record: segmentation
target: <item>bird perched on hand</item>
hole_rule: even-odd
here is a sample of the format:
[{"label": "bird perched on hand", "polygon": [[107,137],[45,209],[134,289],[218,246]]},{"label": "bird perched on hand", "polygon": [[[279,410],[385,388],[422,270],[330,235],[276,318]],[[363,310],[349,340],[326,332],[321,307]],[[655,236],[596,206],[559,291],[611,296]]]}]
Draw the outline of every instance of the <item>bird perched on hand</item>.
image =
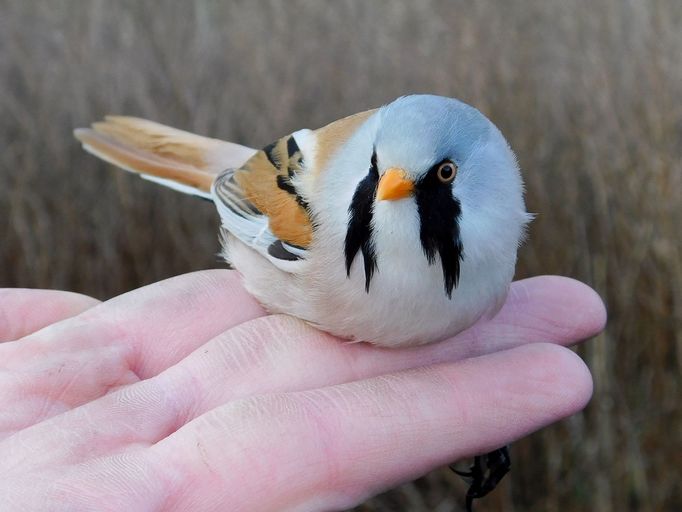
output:
[{"label": "bird perched on hand", "polygon": [[77,129],[75,134],[86,150],[117,166],[177,190],[214,201],[222,220],[224,258],[242,274],[245,286],[270,312],[291,314],[339,337],[391,347],[423,344],[455,335],[485,315],[494,316],[504,301],[514,273],[517,251],[529,219],[524,207],[522,179],[513,153],[499,130],[478,110],[454,99],[429,95],[404,96],[382,107],[343,118],[317,130],[301,129],[257,151],[240,145],[199,136],[137,118],[112,116],[88,129]]},{"label": "bird perched on hand", "polygon": [[[339,337],[391,347],[423,344],[449,337],[469,327],[484,315],[494,316],[504,301],[514,272],[518,248],[530,217],[525,210],[521,177],[513,152],[500,132],[481,112],[455,99],[426,95],[403,96],[380,108],[349,116],[316,130],[301,129],[257,151],[234,143],[203,137],[141,119],[115,116],[74,133],[86,150],[107,161],[165,186],[213,201],[221,217],[224,258],[240,272],[246,287],[270,312],[291,314]],[[466,506],[491,491],[509,469],[510,461],[506,447],[476,458],[470,472],[458,473],[471,480]]]}]

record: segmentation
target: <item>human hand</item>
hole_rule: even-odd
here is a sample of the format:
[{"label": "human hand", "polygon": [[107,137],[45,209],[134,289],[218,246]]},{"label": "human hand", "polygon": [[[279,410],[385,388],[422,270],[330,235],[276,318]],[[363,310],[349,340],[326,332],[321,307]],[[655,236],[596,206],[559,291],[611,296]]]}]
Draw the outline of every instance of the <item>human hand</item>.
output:
[{"label": "human hand", "polygon": [[564,277],[538,277],[514,283],[505,306],[494,319],[483,321],[449,341],[412,349],[382,349],[362,344],[346,344],[291,317],[266,314],[241,286],[236,273],[219,269],[184,275],[136,290],[103,303],[65,292],[6,290],[0,294],[0,339],[18,339],[0,344],[0,490],[5,510],[193,511],[214,510],[321,510],[349,508],[378,492],[463,457],[490,451],[583,408],[593,390],[589,371],[576,355],[563,347],[599,332],[606,320],[602,302],[589,287]]}]

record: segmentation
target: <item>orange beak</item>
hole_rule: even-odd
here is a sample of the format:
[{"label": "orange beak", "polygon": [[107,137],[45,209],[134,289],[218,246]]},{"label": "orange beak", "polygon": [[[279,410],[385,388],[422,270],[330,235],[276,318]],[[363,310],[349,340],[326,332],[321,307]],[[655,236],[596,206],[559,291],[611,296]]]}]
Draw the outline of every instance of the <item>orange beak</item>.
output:
[{"label": "orange beak", "polygon": [[407,177],[407,173],[402,169],[398,168],[389,168],[382,176],[378,184],[376,200],[397,200],[405,198],[411,195],[414,190],[414,182]]}]

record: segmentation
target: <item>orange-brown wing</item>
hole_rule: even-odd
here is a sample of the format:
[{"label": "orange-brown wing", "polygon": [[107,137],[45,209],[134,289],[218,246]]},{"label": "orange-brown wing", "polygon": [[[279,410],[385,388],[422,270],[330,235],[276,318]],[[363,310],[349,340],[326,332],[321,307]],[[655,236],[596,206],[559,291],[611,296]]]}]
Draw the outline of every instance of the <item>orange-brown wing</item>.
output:
[{"label": "orange-brown wing", "polygon": [[313,229],[308,204],[294,185],[296,176],[303,171],[305,163],[299,146],[294,136],[290,135],[282,138],[259,151],[235,173],[235,180],[242,190],[245,199],[249,201],[260,211],[268,217],[270,230],[279,239],[289,244],[303,248],[307,248],[312,240]]},{"label": "orange-brown wing", "polygon": [[[297,141],[310,136],[311,131],[303,130],[293,135],[286,136],[258,151],[240,168],[226,171],[217,177],[212,192],[224,227],[243,242],[257,250],[279,266],[285,261],[290,262],[305,259],[305,251],[312,241],[313,229],[310,210],[305,198],[296,188],[295,179],[299,173],[306,172],[304,156]],[[291,263],[285,263],[286,270],[292,270]]]}]

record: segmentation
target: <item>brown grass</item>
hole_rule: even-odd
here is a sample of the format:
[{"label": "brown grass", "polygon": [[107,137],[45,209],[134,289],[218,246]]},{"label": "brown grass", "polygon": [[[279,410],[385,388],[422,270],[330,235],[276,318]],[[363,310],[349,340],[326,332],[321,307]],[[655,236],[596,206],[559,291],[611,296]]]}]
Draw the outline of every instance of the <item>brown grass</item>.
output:
[{"label": "brown grass", "polygon": [[[216,217],[211,207],[114,171],[81,152],[70,131],[110,112],[136,115],[257,147],[302,126],[316,127],[341,116],[378,105],[406,92],[426,91],[455,96],[476,105],[499,125],[517,152],[527,180],[529,209],[540,213],[521,256],[519,275],[558,273],[576,277],[595,286],[607,302],[611,319],[606,332],[580,350],[595,375],[595,396],[587,411],[514,445],[514,473],[498,492],[480,504],[477,510],[571,511],[682,510],[681,480],[682,242],[682,4],[677,0],[624,1],[619,0],[439,1],[401,2],[377,1],[139,2],[0,0],[0,286],[61,287],[104,298],[171,275],[217,265]],[[465,488],[445,470],[369,501],[358,510],[455,511]]]}]

